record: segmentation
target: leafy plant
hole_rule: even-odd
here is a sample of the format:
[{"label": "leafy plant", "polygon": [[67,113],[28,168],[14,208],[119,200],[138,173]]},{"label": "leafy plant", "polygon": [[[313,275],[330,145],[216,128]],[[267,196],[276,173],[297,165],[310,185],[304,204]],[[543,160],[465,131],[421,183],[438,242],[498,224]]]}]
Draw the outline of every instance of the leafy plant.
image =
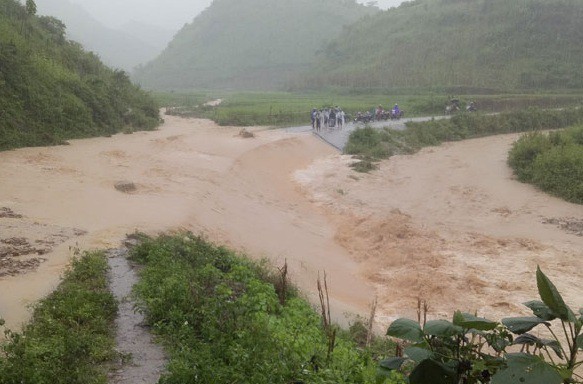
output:
[{"label": "leafy plant", "polygon": [[[409,371],[409,384],[476,384],[480,383],[503,384],[519,383],[540,384],[581,383],[582,378],[575,371],[583,362],[578,360],[578,351],[583,348],[583,308],[576,314],[565,302],[552,282],[538,267],[536,274],[538,289],[541,301],[536,300],[523,303],[534,312],[532,317],[514,317],[502,319],[501,323],[458,311],[454,315],[451,322],[446,320],[416,321],[402,318],[395,321],[388,328],[387,335],[403,340],[407,345],[404,349],[404,355],[385,360],[380,363],[381,370],[387,372],[398,370]],[[529,332],[536,327],[545,327],[552,338],[543,339]],[[559,323],[559,333],[552,325]],[[513,350],[514,346],[520,347],[518,352]]]}]

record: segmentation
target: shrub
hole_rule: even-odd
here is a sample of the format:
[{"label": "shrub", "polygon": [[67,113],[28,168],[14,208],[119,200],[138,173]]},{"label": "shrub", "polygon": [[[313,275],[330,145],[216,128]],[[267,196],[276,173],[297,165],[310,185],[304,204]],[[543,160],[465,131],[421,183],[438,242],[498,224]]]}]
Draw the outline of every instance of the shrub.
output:
[{"label": "shrub", "polygon": [[583,144],[579,143],[583,141],[583,125],[578,125],[563,131],[552,132],[548,134],[536,133],[524,135],[513,146],[509,154],[508,163],[513,169],[519,180],[531,183],[550,193],[575,203],[583,204]]},{"label": "shrub", "polygon": [[536,157],[532,163],[532,182],[543,190],[563,198],[568,201],[583,204],[583,145],[554,146],[554,147]]}]

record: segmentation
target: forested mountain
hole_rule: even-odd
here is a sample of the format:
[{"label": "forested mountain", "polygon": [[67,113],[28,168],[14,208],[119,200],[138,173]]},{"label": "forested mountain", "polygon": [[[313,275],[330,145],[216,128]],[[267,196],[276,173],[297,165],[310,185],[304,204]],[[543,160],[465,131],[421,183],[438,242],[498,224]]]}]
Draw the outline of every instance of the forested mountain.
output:
[{"label": "forested mountain", "polygon": [[338,38],[323,49],[317,67],[295,82],[296,88],[334,86],[373,88],[419,87],[425,89],[439,87],[473,90],[473,91],[583,88],[583,0],[419,0],[405,3],[399,7],[375,15],[346,28]]},{"label": "forested mountain", "polygon": [[[131,34],[124,30],[108,28],[94,18],[81,6],[73,3],[68,0],[35,0],[37,5],[39,15],[55,16],[67,25],[66,33],[68,38],[82,44],[85,49],[96,53],[104,63],[110,66],[130,71],[138,65],[154,59],[164,48],[172,36],[171,32],[160,30],[160,28],[149,30],[142,24],[134,24],[127,27],[140,29]],[[163,43],[147,37],[140,38],[140,33],[145,36],[158,35],[164,39]]]},{"label": "forested mountain", "polygon": [[274,89],[286,83],[293,77],[314,63],[317,50],[340,33],[343,27],[365,16],[378,12],[378,8],[361,6],[353,0],[215,0],[210,6],[180,31],[162,54],[156,59],[134,73],[135,79],[145,87],[160,89],[216,88],[239,89]]},{"label": "forested mountain", "polygon": [[159,122],[157,106],[150,96],[131,83],[126,72],[106,68],[94,54],[85,52],[80,45],[65,38],[65,24],[52,17],[35,17],[36,6],[33,0],[26,0],[26,7],[14,0],[0,0],[0,150],[17,147],[56,144],[72,138],[114,134],[122,129],[147,129],[155,127]]}]

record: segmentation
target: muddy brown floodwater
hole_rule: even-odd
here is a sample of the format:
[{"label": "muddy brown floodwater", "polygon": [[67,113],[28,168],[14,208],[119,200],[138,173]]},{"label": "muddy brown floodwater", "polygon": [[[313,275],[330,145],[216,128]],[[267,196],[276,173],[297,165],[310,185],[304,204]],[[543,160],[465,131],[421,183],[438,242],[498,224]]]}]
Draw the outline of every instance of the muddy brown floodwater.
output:
[{"label": "muddy brown floodwater", "polygon": [[[0,153],[0,207],[23,217],[0,218],[0,235],[14,229],[17,233],[0,237],[37,247],[36,240],[55,243],[36,257],[39,263],[21,272],[0,275],[0,315],[14,328],[29,317],[28,305],[47,293],[58,283],[60,275],[75,249],[116,248],[127,234],[137,230],[155,234],[161,231],[189,230],[258,258],[268,258],[278,267],[287,260],[292,280],[312,299],[317,298],[316,279],[324,271],[328,274],[332,308],[340,320],[345,312],[367,315],[370,303],[378,296],[377,323],[380,329],[399,316],[415,317],[417,298],[428,301],[432,318],[449,317],[457,308],[495,319],[523,312],[520,303],[537,297],[534,271],[539,264],[573,306],[582,306],[583,238],[575,229],[583,220],[583,206],[566,203],[514,180],[506,162],[507,152],[516,135],[505,135],[442,145],[411,156],[398,156],[383,162],[379,171],[359,175],[346,166],[351,161],[310,134],[251,128],[254,138],[242,138],[238,127],[219,127],[210,121],[166,116],[166,122],[158,131],[74,141],[69,146],[22,149]],[[122,191],[114,187],[121,182],[133,187]]]}]

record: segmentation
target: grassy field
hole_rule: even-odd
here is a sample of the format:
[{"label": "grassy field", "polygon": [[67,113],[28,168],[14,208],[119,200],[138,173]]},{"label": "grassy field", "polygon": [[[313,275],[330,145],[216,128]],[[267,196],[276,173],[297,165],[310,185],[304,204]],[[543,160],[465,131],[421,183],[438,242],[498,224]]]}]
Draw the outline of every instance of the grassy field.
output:
[{"label": "grassy field", "polygon": [[[310,125],[310,112],[312,108],[321,108],[339,106],[349,115],[353,115],[358,111],[372,110],[380,104],[387,110],[397,103],[407,116],[422,116],[443,115],[444,108],[451,96],[441,93],[425,92],[417,94],[410,92],[402,91],[386,94],[365,94],[341,92],[313,93],[288,93],[282,92],[264,93],[242,92],[234,93],[214,91],[200,91],[185,93],[158,93],[154,95],[160,105],[168,108],[170,114],[188,117],[196,117],[212,119],[220,125],[250,126],[255,125],[274,126]],[[473,100],[482,112],[505,112],[529,107],[546,108],[559,108],[583,104],[583,94],[521,94],[519,95],[471,95],[459,96],[462,106]],[[204,106],[204,102],[221,98],[222,102],[218,107]]]}]

